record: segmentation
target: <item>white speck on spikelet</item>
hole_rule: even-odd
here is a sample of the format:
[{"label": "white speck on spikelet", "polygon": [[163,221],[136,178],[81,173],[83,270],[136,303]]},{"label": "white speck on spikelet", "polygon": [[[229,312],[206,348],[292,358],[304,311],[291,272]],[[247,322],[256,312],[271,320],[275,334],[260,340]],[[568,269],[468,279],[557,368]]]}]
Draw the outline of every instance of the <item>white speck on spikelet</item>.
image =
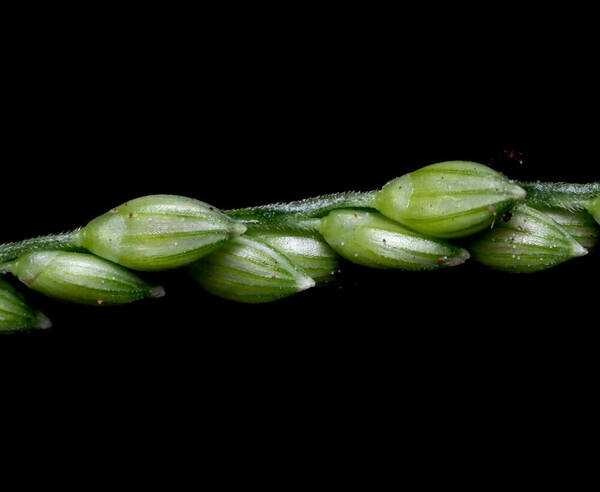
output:
[{"label": "white speck on spikelet", "polygon": [[151,297],[155,298],[159,298],[164,297],[166,293],[164,288],[161,286],[157,286],[153,288],[150,290]]},{"label": "white speck on spikelet", "polygon": [[49,318],[48,318],[42,313],[38,313],[34,323],[34,327],[40,329],[47,329],[52,327],[52,323]]},{"label": "white speck on spikelet", "polygon": [[316,285],[315,282],[312,278],[307,276],[302,276],[304,277],[299,278],[296,284],[298,288],[299,292],[313,287]]},{"label": "white speck on spikelet", "polygon": [[584,256],[588,254],[588,250],[585,248],[579,243],[575,241],[574,240],[572,251],[573,256],[575,257],[579,257]]}]

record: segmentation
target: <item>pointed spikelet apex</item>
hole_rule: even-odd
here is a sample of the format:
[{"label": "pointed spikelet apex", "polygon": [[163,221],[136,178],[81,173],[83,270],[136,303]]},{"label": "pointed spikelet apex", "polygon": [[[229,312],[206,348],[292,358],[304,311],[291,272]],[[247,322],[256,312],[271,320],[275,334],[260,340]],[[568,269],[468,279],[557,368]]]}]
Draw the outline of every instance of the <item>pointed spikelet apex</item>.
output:
[{"label": "pointed spikelet apex", "polygon": [[475,239],[470,246],[473,259],[494,269],[517,273],[529,273],[547,269],[571,259],[587,254],[587,250],[579,243],[560,225],[547,215],[525,204],[519,204],[512,209],[512,215],[508,221],[501,220],[494,229]]},{"label": "pointed spikelet apex", "polygon": [[223,298],[248,303],[261,303],[270,302],[287,297],[314,286],[316,282],[306,274],[303,270],[278,250],[259,240],[244,236],[240,236],[230,241],[217,251],[190,266],[190,273],[208,292]]}]

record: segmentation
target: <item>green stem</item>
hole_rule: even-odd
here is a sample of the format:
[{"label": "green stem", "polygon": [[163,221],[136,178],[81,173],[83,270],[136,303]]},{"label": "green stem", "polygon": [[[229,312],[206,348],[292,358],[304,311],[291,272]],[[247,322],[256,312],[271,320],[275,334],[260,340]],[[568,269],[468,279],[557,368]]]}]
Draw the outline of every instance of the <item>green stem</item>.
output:
[{"label": "green stem", "polygon": [[373,208],[375,199],[376,191],[367,192],[351,192],[330,194],[287,203],[277,203],[254,207],[225,211],[229,216],[242,222],[250,228],[264,228],[286,230],[315,230],[319,222],[314,220],[322,217],[332,210],[343,208]]},{"label": "green stem", "polygon": [[3,266],[3,263],[9,262],[27,253],[43,250],[62,250],[77,251],[82,249],[80,238],[81,228],[67,233],[53,235],[43,236],[12,243],[0,244],[0,270]]},{"label": "green stem", "polygon": [[540,182],[520,182],[519,185],[527,191],[527,203],[535,206],[539,206],[564,209],[572,211],[583,210],[589,208],[593,200],[600,196],[600,182],[596,182],[587,184]]},{"label": "green stem", "polygon": [[[286,203],[280,203],[242,209],[230,210],[227,214],[252,228],[259,229],[263,228],[268,229],[298,231],[318,231],[318,218],[323,216],[333,209],[353,207],[360,208],[372,208],[376,192],[372,192],[352,192],[332,194]],[[81,228],[63,234],[43,236],[12,243],[0,244],[0,268],[6,267],[2,264],[12,261],[29,252],[44,250],[58,250],[81,251]],[[7,272],[0,270],[0,274]]]},{"label": "green stem", "polygon": [[[279,203],[247,208],[230,210],[225,213],[253,229],[271,229],[289,231],[317,231],[320,218],[335,209],[348,208],[373,208],[377,191],[351,192],[330,194],[287,203]],[[600,182],[585,184],[539,182],[522,182],[518,184],[527,191],[527,202],[535,206],[540,206],[576,210],[589,209],[594,199],[600,198]],[[32,251],[47,250],[58,250],[82,251],[81,228],[68,233],[44,236],[13,243],[0,244],[0,273],[6,273],[4,264]]]}]

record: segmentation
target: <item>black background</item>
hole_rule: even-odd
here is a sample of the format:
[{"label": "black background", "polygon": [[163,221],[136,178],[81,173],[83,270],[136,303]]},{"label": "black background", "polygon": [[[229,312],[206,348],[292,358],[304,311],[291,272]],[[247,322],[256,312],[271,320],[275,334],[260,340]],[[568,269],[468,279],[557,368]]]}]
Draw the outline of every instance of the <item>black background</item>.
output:
[{"label": "black background", "polygon": [[[93,29],[86,22],[71,30],[51,29],[45,36],[24,35],[14,38],[5,60],[1,178],[2,242],[71,229],[133,197],[158,192],[196,197],[224,209],[291,200],[336,191],[373,189],[402,174],[433,162],[464,158],[486,163],[516,179],[584,181],[599,180],[595,129],[564,109],[592,110],[580,89],[587,78],[574,76],[575,51],[559,60],[562,44],[544,37],[544,50],[522,46],[518,23],[507,22],[499,48],[476,49],[488,23],[474,24],[429,41],[428,30],[403,35],[406,22],[385,29],[369,21],[347,24],[338,20],[292,27],[287,21],[264,27],[250,22],[202,18],[198,25],[182,27],[182,17],[149,24],[137,19]],[[248,436],[248,449],[261,440],[261,426],[277,433],[279,425],[297,439],[327,427],[333,441],[342,445],[392,432],[449,437],[448,446],[461,441],[462,424],[477,434],[480,425],[499,436],[521,424],[542,444],[562,437],[546,432],[551,419],[562,420],[556,408],[568,407],[579,417],[592,407],[593,392],[586,386],[596,372],[597,286],[598,253],[534,275],[518,276],[486,270],[473,263],[435,273],[379,272],[344,263],[339,281],[269,305],[247,306],[211,297],[179,272],[145,276],[166,286],[167,297],[115,308],[84,307],[58,302],[27,291],[29,304],[44,311],[55,322],[52,330],[2,337],[2,344],[21,343],[28,348],[9,373],[22,372],[36,360],[34,372],[54,390],[56,381],[67,381],[77,396],[89,388],[125,401],[166,404],[188,424],[203,415],[201,430],[222,421],[219,433],[232,438]],[[561,83],[561,73],[577,79],[577,90],[567,90]],[[569,421],[564,436],[585,425],[579,418]],[[523,164],[506,157],[505,151],[522,151]],[[140,412],[127,417],[139,423]],[[92,397],[86,405],[102,405]]]}]

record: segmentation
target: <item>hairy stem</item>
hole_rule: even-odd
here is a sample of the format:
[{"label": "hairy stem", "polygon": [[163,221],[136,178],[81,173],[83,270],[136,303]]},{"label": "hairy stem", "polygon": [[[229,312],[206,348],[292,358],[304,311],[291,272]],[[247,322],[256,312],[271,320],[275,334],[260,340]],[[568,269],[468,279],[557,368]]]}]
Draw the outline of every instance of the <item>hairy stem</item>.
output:
[{"label": "hairy stem", "polygon": [[536,206],[541,206],[553,208],[560,208],[572,211],[583,210],[588,208],[593,200],[600,196],[600,182],[596,182],[587,184],[542,182],[520,182],[519,185],[527,191],[527,203]]},{"label": "hairy stem", "polygon": [[2,273],[2,263],[10,262],[27,253],[35,251],[46,250],[62,250],[77,251],[82,249],[80,239],[81,228],[76,230],[62,234],[43,236],[12,243],[0,244],[0,273]]},{"label": "hairy stem", "polygon": [[[278,203],[226,211],[229,216],[254,229],[269,229],[291,231],[317,231],[319,220],[332,210],[344,208],[374,208],[376,190],[366,192],[348,192],[329,194],[287,203]],[[527,191],[527,202],[535,206],[561,208],[573,211],[589,208],[593,200],[600,197],[600,182],[585,184],[540,182],[522,182],[517,183]],[[0,273],[4,273],[2,264],[12,261],[29,252],[50,249],[56,250],[83,251],[80,240],[81,227],[71,232],[34,238],[12,243],[0,244]]]},{"label": "hairy stem", "polygon": [[334,209],[347,208],[373,208],[376,191],[367,192],[350,192],[330,194],[287,203],[278,203],[241,209],[230,210],[225,212],[231,217],[242,222],[250,228],[263,228],[287,230],[315,230],[318,222],[314,220],[322,217]]},{"label": "hairy stem", "polygon": [[[314,220],[325,215],[333,209],[353,207],[360,208],[372,208],[376,192],[372,192],[351,192],[331,194],[287,203],[279,203],[242,209],[232,210],[225,212],[231,217],[242,222],[248,226],[257,229],[265,228],[278,230],[303,231],[316,231],[318,227],[318,221]],[[81,228],[71,232],[55,235],[43,236],[12,243],[0,244],[0,264],[9,262],[29,252],[44,250],[57,250],[82,251],[80,236]]]}]

